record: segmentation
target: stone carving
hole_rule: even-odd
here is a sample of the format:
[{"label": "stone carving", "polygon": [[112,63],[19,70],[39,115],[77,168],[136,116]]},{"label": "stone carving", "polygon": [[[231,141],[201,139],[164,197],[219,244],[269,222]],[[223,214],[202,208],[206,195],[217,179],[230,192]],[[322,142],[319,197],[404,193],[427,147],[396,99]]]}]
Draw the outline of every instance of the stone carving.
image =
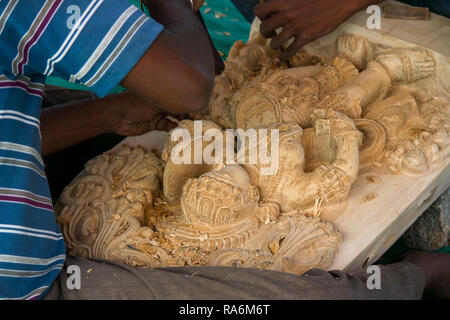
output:
[{"label": "stone carving", "polygon": [[226,105],[212,101],[210,105],[210,116],[212,120],[228,128],[243,128],[241,129],[264,127],[283,122],[295,122],[304,128],[311,127],[311,114],[313,109],[319,105],[322,98],[350,80],[357,74],[357,70],[347,61],[337,58],[332,65],[323,67],[319,66],[305,69],[301,67],[294,69],[279,70],[272,72],[270,76],[260,75],[235,92],[227,101]]},{"label": "stone carving", "polygon": [[[204,141],[203,136],[208,130],[212,129],[219,130],[221,134],[223,134],[221,127],[211,121],[202,121],[201,130],[198,134],[198,138],[194,130],[194,122],[186,120],[181,122],[177,128],[173,130],[168,136],[165,147],[162,153],[162,159],[165,163],[164,174],[163,189],[165,201],[167,201],[169,205],[174,205],[178,204],[181,196],[183,186],[187,179],[200,176],[202,174],[212,170],[218,166],[215,164],[207,164],[202,159],[200,164],[196,164],[194,159],[195,153],[194,147],[197,141],[200,144],[202,152],[210,143]],[[190,145],[190,154],[188,163],[175,164],[171,156],[174,147],[178,145],[179,149],[174,151],[182,153],[184,145],[179,144],[179,139],[171,140],[172,134],[176,129],[185,129],[190,134],[191,140],[182,142]],[[226,144],[225,136],[223,136],[224,150],[233,148]],[[223,153],[224,158],[217,159],[219,163],[225,163],[226,152]],[[234,153],[234,149],[228,152]]]},{"label": "stone carving", "polygon": [[[281,66],[274,68],[272,53],[266,55],[268,59],[258,59],[258,67],[254,70],[264,70],[246,78],[246,83],[235,86],[226,93],[226,100],[220,89],[211,101],[208,114],[203,118],[211,119],[225,128],[259,128],[281,123],[294,122],[300,125],[304,130],[304,139],[303,144],[306,151],[306,170],[313,170],[319,166],[315,149],[310,147],[315,138],[312,132],[312,111],[318,108],[332,109],[345,114],[354,120],[358,128],[364,134],[360,152],[360,167],[373,166],[387,168],[395,173],[414,174],[422,174],[428,170],[430,164],[438,162],[447,157],[449,145],[448,117],[448,94],[441,85],[435,83],[436,62],[433,55],[427,50],[422,48],[394,48],[370,42],[364,37],[344,32],[337,40],[337,56],[331,64],[325,59],[315,59],[315,65],[292,68]],[[238,47],[248,59],[255,59],[241,50],[257,45],[262,47],[265,42],[258,37],[254,37],[246,46],[240,43]],[[217,80],[230,82],[229,75],[224,74]],[[414,117],[407,111],[412,103],[417,105],[413,111]],[[301,60],[305,55],[302,51],[297,58]],[[437,128],[436,123],[441,123],[441,128]],[[439,100],[436,96],[445,97]]]},{"label": "stone carving", "polygon": [[334,229],[330,223],[321,221],[318,217],[308,217],[295,212],[281,216],[276,224],[269,224],[264,226],[261,231],[257,234],[242,248],[221,249],[216,251],[211,255],[210,262],[214,265],[269,269],[297,274],[302,274],[312,268],[327,269],[331,266],[338,248],[338,243],[340,240],[340,235]]},{"label": "stone carving", "polygon": [[[225,62],[225,69],[223,73],[215,79],[215,85],[210,104],[220,106],[215,109],[219,112],[226,112],[226,107],[234,93],[250,80],[259,75],[264,76],[274,71],[277,67],[272,58],[276,55],[275,51],[271,50],[262,37],[260,37],[246,44],[241,41],[237,41],[230,50],[227,60]],[[227,120],[228,118],[226,114],[223,115],[219,113],[212,120],[220,124],[224,124],[228,126]]]},{"label": "stone carving", "polygon": [[[362,142],[359,152],[359,164],[360,168],[369,166],[380,157],[380,154],[384,151],[386,143],[386,130],[381,124],[373,120],[363,118],[365,119],[353,119],[357,129],[361,132]],[[317,139],[314,128],[308,128],[303,131],[303,146],[305,150],[305,168],[307,172],[312,171],[321,165],[319,150],[318,146],[319,142]]]},{"label": "stone carving", "polygon": [[138,234],[145,236],[153,232],[150,228],[145,227],[145,212],[153,206],[154,198],[160,194],[160,186],[163,170],[160,160],[152,153],[146,153],[141,148],[132,149],[124,147],[116,151],[109,152],[95,158],[87,163],[83,172],[71,185],[67,186],[61,195],[55,208],[62,231],[69,249],[72,254],[89,258],[106,259],[127,262],[131,259],[146,260],[145,256],[127,246],[122,246],[121,243],[126,242],[129,236]]},{"label": "stone carving", "polygon": [[[145,154],[139,148],[132,151],[126,148],[98,157],[88,163],[84,174],[66,189],[59,200],[57,209],[60,213],[58,218],[72,254],[80,255],[91,258],[116,260],[133,265],[158,267],[191,265],[244,266],[298,273],[302,273],[314,267],[328,268],[335,256],[340,235],[331,224],[322,221],[317,217],[308,218],[296,209],[282,214],[278,203],[262,201],[259,190],[252,182],[250,176],[242,166],[233,165],[210,171],[197,178],[189,178],[183,188],[180,204],[181,209],[157,217],[156,221],[148,219],[164,206],[164,202],[152,200],[158,194],[162,168],[153,153]],[[124,171],[123,165],[135,158],[134,170]],[[140,174],[145,172],[149,175],[143,181]],[[140,186],[141,193],[134,189],[135,184]],[[248,261],[242,257],[252,257]]]},{"label": "stone carving", "polygon": [[[450,137],[449,109],[450,93],[446,92],[434,77],[436,63],[432,54],[421,48],[394,48],[372,43],[358,35],[344,34],[337,41],[337,56],[333,59],[313,57],[302,51],[286,64],[275,60],[276,54],[261,37],[256,37],[246,44],[238,41],[232,48],[223,74],[218,77],[208,110],[196,117],[203,120],[199,135],[215,129],[215,137],[227,142],[225,129],[278,129],[279,136],[257,134],[256,140],[249,140],[249,150],[259,150],[264,143],[267,151],[276,142],[279,156],[276,173],[266,175],[261,173],[268,165],[259,160],[239,162],[237,149],[225,143],[224,153],[211,163],[195,162],[195,145],[204,153],[211,145],[201,136],[197,136],[194,121],[183,120],[177,129],[185,129],[193,139],[184,141],[172,140],[175,130],[170,133],[160,159],[153,153],[125,147],[109,152],[88,162],[84,171],[62,194],[56,207],[59,222],[71,253],[91,258],[110,259],[138,266],[158,267],[191,265],[230,266],[260,268],[301,274],[312,268],[329,269],[336,254],[341,236],[332,224],[321,219],[321,212],[325,207],[342,202],[347,198],[361,168],[370,167],[386,168],[395,173],[421,174],[449,155]],[[189,151],[190,164],[175,162],[173,156],[178,153],[180,145]],[[231,155],[232,163],[225,161],[225,154]]]},{"label": "stone carving", "polygon": [[348,195],[351,186],[358,176],[359,164],[359,147],[361,143],[362,136],[351,119],[340,113],[332,110],[316,109],[312,115],[315,140],[312,147],[315,151],[320,165],[310,172],[305,172],[305,151],[303,147],[302,128],[295,123],[286,123],[278,125],[279,132],[279,169],[277,173],[272,175],[260,175],[261,164],[242,164],[245,169],[249,172],[253,182],[259,189],[263,200],[278,203],[284,212],[297,209],[305,211],[317,209],[318,203],[329,204],[343,201]]},{"label": "stone carving", "polygon": [[[315,110],[315,122],[324,122],[316,127],[334,127],[340,140],[331,142],[339,160],[342,150],[353,150],[353,164],[349,165],[345,159],[307,174],[294,171],[302,168],[303,159],[301,128],[296,124],[281,124],[280,153],[288,155],[280,159],[281,165],[280,174],[265,180],[257,176],[256,165],[223,165],[209,166],[198,163],[197,168],[175,165],[168,157],[164,174],[183,185],[178,204],[169,207],[159,200],[154,203],[153,199],[159,192],[162,169],[156,157],[152,153],[143,155],[141,149],[131,150],[127,148],[98,157],[87,164],[85,173],[71,185],[66,188],[58,203],[60,222],[72,253],[94,258],[111,259],[134,265],[142,265],[155,267],[185,265],[226,265],[249,266],[298,273],[302,273],[314,267],[328,268],[335,256],[340,235],[331,224],[320,220],[318,216],[308,217],[304,215],[306,209],[312,209],[322,195],[332,201],[344,198],[357,174],[359,134],[352,121],[343,115],[330,110]],[[285,192],[279,182],[298,174],[296,190]],[[92,184],[88,189],[104,186],[101,190],[86,195],[80,191],[87,186],[86,178]],[[133,183],[128,181],[136,181],[149,195],[134,195]],[[317,184],[320,190],[310,189],[308,195],[298,192],[308,184]],[[134,158],[133,170],[124,171],[124,164],[129,163]],[[168,138],[165,152],[173,151],[173,142]],[[192,121],[184,121],[179,125],[192,130]],[[145,171],[150,177],[142,182],[140,173]],[[251,257],[252,262],[241,263],[243,257]],[[214,124],[208,121],[204,128],[215,128]],[[170,197],[178,191],[165,190]],[[154,213],[166,209],[168,213],[159,215]],[[268,193],[270,189],[277,190],[272,194]]]},{"label": "stone carving", "polygon": [[383,64],[390,73],[393,80],[405,80],[410,82],[425,78],[435,73],[436,63],[430,52],[422,48],[395,48],[369,41],[366,37],[350,33],[342,33],[337,40],[337,55],[345,58],[352,62],[359,70],[365,70],[368,66],[369,62],[373,61],[377,61]]},{"label": "stone carving", "polygon": [[[360,69],[365,69],[353,81],[335,91],[331,96],[345,96],[354,101],[359,101],[361,108],[361,116],[366,120],[372,120],[382,125],[386,132],[386,140],[384,152],[376,153],[379,157],[370,157],[370,161],[377,167],[386,167],[393,172],[413,175],[422,174],[429,170],[430,165],[441,162],[449,155],[449,120],[450,113],[448,108],[449,94],[438,82],[436,78],[432,78],[436,71],[436,61],[430,52],[422,48],[393,48],[370,42],[366,38],[356,35],[347,33],[340,36],[337,42],[337,51],[339,55],[350,60]],[[366,83],[362,91],[356,88],[361,88],[361,83]]]}]

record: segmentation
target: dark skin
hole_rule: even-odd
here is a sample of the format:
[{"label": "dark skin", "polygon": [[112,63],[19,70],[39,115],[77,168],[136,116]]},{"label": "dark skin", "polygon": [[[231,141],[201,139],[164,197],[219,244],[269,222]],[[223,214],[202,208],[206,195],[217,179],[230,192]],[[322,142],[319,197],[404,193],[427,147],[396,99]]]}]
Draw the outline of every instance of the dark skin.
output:
[{"label": "dark skin", "polygon": [[[110,96],[94,101],[88,100],[65,104],[43,109],[41,115],[42,153],[44,157],[99,135],[106,133],[113,133],[124,136],[138,136],[152,130],[158,130],[167,131],[174,128],[178,125],[166,117],[168,114],[161,113],[150,105],[144,100],[129,92]],[[170,115],[176,119],[181,120],[184,116]]]},{"label": "dark skin", "polygon": [[124,79],[121,84],[159,110],[176,114],[196,113],[202,110],[207,106],[213,86],[214,68],[213,51],[206,31],[196,16],[188,0],[154,0],[146,2],[153,18],[166,27],[152,45],[144,56]]},{"label": "dark skin", "polygon": [[[379,3],[381,0],[316,0],[312,1],[308,0],[267,0],[255,6],[254,11],[255,15],[262,21],[261,26],[261,34],[266,38],[272,38],[271,47],[276,50],[283,49],[279,57],[282,60],[287,60],[308,43],[333,31],[339,25],[356,12],[370,5]],[[287,42],[292,38],[295,39],[293,43],[286,47]],[[281,32],[277,34],[276,29],[282,28]]]},{"label": "dark skin", "polygon": [[[143,5],[147,5],[154,19],[161,23],[165,28],[135,67],[125,78],[121,84],[131,91],[125,100],[122,95],[115,98],[109,97],[106,102],[97,101],[92,105],[86,102],[47,109],[42,114],[43,153],[47,154],[55,152],[105,132],[112,132],[125,135],[138,135],[157,128],[170,130],[174,125],[163,118],[165,113],[181,114],[196,113],[206,107],[213,87],[214,62],[211,46],[206,32],[194,13],[189,0],[143,0]],[[295,37],[295,42],[282,52],[280,59],[288,59],[307,43],[330,32],[353,13],[371,4],[380,2],[372,0],[355,0],[349,1],[327,0],[308,1],[304,0],[268,0],[255,7],[255,13],[262,20],[261,31],[265,37],[272,37],[272,47],[279,50],[290,38]],[[204,0],[193,0],[194,9],[198,11]],[[284,29],[278,36],[274,30],[280,27]]]},{"label": "dark skin", "polygon": [[170,114],[181,115],[196,113],[207,107],[213,87],[215,66],[212,47],[207,32],[193,11],[189,0],[154,0],[145,1],[154,19],[164,26],[163,30],[136,65],[122,81],[121,85],[128,89],[127,93],[112,96],[94,101],[85,101],[44,109],[41,115],[42,151],[44,156],[67,148],[80,142],[104,133],[114,133],[127,136],[139,135],[155,129],[169,130],[177,126],[165,117]]}]

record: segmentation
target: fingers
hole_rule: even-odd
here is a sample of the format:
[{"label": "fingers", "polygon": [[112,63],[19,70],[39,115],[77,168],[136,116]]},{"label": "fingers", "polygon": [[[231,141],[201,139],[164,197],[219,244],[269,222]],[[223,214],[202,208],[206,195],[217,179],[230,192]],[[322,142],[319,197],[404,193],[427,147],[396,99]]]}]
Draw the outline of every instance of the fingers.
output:
[{"label": "fingers", "polygon": [[293,43],[286,49],[282,52],[279,59],[284,61],[289,59],[294,55],[304,46],[308,43],[308,41],[300,37],[297,37]]},{"label": "fingers", "polygon": [[148,122],[149,124],[149,131],[152,130],[158,130],[158,125],[160,125],[163,121],[165,118],[165,116],[161,114],[158,114]]},{"label": "fingers", "polygon": [[[255,15],[257,16],[262,20],[260,30],[263,37],[268,38],[272,38],[271,45],[272,49],[277,50],[283,50],[283,46],[292,38],[296,40],[285,50],[279,55],[280,60],[287,60],[291,57],[307,43],[301,36],[297,21],[290,21],[293,19],[287,14],[290,5],[286,2],[278,0],[270,0],[258,5],[254,9]],[[282,27],[282,31],[277,35],[276,30]]]},{"label": "fingers", "polygon": [[254,8],[254,12],[257,17],[262,21],[266,20],[270,15],[279,12],[282,7],[281,5],[280,7],[280,0],[267,0],[263,3],[257,4]]},{"label": "fingers", "polygon": [[280,50],[282,48],[283,44],[290,40],[295,34],[293,31],[288,29],[289,28],[284,28],[281,33],[276,36],[272,39],[271,44],[272,49],[276,50]]},{"label": "fingers", "polygon": [[271,38],[276,36],[277,35],[276,30],[284,25],[287,21],[284,15],[276,14],[265,20],[261,23],[260,30],[263,37],[267,38]]},{"label": "fingers", "polygon": [[178,123],[175,122],[163,115],[159,115],[153,119],[149,121],[149,130],[147,131],[156,130],[165,131],[169,131],[177,127]]},{"label": "fingers", "polygon": [[178,125],[177,123],[170,120],[166,118],[162,119],[157,123],[155,130],[165,131],[169,131],[176,128]]},{"label": "fingers", "polygon": [[139,134],[143,134],[149,131],[155,130],[162,131],[170,131],[178,126],[178,121],[183,120],[185,116],[177,115],[170,115],[168,116],[164,114],[158,114],[150,120],[143,123],[138,124],[139,129],[137,130]]}]

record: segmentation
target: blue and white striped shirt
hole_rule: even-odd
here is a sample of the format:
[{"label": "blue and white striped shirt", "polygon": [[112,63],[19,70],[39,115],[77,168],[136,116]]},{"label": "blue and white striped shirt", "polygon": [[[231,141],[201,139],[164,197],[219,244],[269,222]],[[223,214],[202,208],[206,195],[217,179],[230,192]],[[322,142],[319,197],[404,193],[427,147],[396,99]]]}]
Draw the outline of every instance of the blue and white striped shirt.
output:
[{"label": "blue and white striped shirt", "polygon": [[56,223],[41,153],[40,116],[45,76],[56,76],[73,82],[86,84],[100,97],[104,96],[128,74],[162,30],[162,26],[125,0],[0,0],[0,299],[38,299],[45,295],[50,286],[61,270],[65,259],[65,249],[63,237]]}]

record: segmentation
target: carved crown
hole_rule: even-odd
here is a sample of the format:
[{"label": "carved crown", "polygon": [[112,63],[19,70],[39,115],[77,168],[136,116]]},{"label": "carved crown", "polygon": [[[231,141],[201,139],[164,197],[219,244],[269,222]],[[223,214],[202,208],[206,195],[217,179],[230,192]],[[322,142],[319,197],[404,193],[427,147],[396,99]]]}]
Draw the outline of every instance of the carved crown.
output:
[{"label": "carved crown", "polygon": [[249,176],[241,166],[232,166],[226,167],[220,171],[210,172],[197,179],[191,179],[185,184],[181,200],[181,205],[184,221],[194,226],[212,227],[232,225],[246,219],[253,214],[259,199],[259,193],[257,188],[251,185]]}]

